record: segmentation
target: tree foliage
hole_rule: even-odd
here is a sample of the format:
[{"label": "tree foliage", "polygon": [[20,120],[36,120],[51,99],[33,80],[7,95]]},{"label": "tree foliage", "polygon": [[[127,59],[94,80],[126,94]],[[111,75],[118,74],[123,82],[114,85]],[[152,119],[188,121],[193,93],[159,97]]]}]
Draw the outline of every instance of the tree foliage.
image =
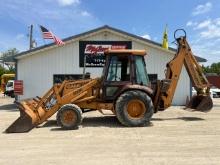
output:
[{"label": "tree foliage", "polygon": [[18,52],[19,54],[19,50],[16,49],[16,48],[13,48],[9,49],[6,51],[1,53],[3,54],[1,55],[3,59],[17,54]]},{"label": "tree foliage", "polygon": [[[8,61],[12,61],[14,55],[15,55],[19,52],[16,48],[13,48],[9,49],[1,54],[0,58],[2,61],[2,65],[0,65],[0,77],[2,74],[11,73],[15,73],[15,69],[14,65],[10,64],[12,63],[7,63]],[[3,67],[6,66],[8,67]]]},{"label": "tree foliage", "polygon": [[203,71],[206,73],[215,73],[219,75],[220,75],[220,62],[216,63],[214,63],[209,66],[204,67],[206,66],[202,66]]},{"label": "tree foliage", "polygon": [[0,65],[0,76],[6,72],[6,69],[4,68]]}]

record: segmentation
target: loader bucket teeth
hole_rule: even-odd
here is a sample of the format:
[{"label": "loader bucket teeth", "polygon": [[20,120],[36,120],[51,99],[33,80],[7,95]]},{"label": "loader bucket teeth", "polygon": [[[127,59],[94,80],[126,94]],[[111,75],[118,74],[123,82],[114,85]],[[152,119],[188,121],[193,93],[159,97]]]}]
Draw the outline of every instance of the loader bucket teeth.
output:
[{"label": "loader bucket teeth", "polygon": [[32,119],[25,113],[21,113],[21,116],[13,123],[4,131],[7,133],[22,133],[27,132],[34,128],[36,126],[32,124]]},{"label": "loader bucket teeth", "polygon": [[191,99],[186,107],[186,108],[190,108],[196,110],[194,111],[208,112],[212,109],[213,105],[213,102],[210,96],[196,95],[198,96],[193,96],[192,99]]}]

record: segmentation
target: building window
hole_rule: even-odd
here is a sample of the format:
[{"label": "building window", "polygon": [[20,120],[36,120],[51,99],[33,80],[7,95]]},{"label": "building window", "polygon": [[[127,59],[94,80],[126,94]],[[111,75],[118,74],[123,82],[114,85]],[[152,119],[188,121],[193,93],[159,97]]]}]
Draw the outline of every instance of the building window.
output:
[{"label": "building window", "polygon": [[151,83],[155,83],[158,79],[158,78],[157,74],[148,74],[149,80]]},{"label": "building window", "polygon": [[[81,74],[54,74],[53,77],[53,84],[57,83],[61,83],[65,80],[77,80],[82,79],[83,75]],[[90,78],[90,73],[86,74],[85,78],[88,79]]]}]

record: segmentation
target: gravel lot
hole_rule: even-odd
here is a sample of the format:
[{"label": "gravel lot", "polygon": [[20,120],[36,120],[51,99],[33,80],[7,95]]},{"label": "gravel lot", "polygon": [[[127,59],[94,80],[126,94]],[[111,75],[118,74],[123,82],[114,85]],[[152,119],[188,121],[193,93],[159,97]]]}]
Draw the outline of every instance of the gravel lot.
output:
[{"label": "gravel lot", "polygon": [[42,164],[75,164],[79,165],[98,164],[102,165],[113,164],[115,165],[122,164],[128,165],[133,164],[141,165],[142,164],[171,164],[208,165],[220,165],[220,99],[214,99],[214,109],[207,114],[198,112],[190,112],[182,110],[181,107],[172,107],[163,112],[160,112],[154,115],[151,126],[147,127],[133,128],[127,128],[120,125],[114,116],[109,115],[105,116],[101,115],[97,112],[93,112],[85,114],[82,126],[78,130],[66,131],[60,130],[56,125],[55,117],[53,117],[46,123],[28,133],[12,134],[6,134],[2,132],[20,115],[13,103],[13,99],[0,96],[0,165],[19,164],[23,165]]}]

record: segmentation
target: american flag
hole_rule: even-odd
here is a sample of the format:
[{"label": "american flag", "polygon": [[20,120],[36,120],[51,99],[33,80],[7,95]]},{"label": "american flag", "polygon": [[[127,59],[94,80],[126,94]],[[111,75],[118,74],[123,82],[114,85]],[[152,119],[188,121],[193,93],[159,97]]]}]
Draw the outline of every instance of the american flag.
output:
[{"label": "american flag", "polygon": [[53,39],[56,44],[59,45],[64,45],[65,43],[60,39],[56,36],[50,31],[41,25],[40,26],[43,36],[44,39]]}]

